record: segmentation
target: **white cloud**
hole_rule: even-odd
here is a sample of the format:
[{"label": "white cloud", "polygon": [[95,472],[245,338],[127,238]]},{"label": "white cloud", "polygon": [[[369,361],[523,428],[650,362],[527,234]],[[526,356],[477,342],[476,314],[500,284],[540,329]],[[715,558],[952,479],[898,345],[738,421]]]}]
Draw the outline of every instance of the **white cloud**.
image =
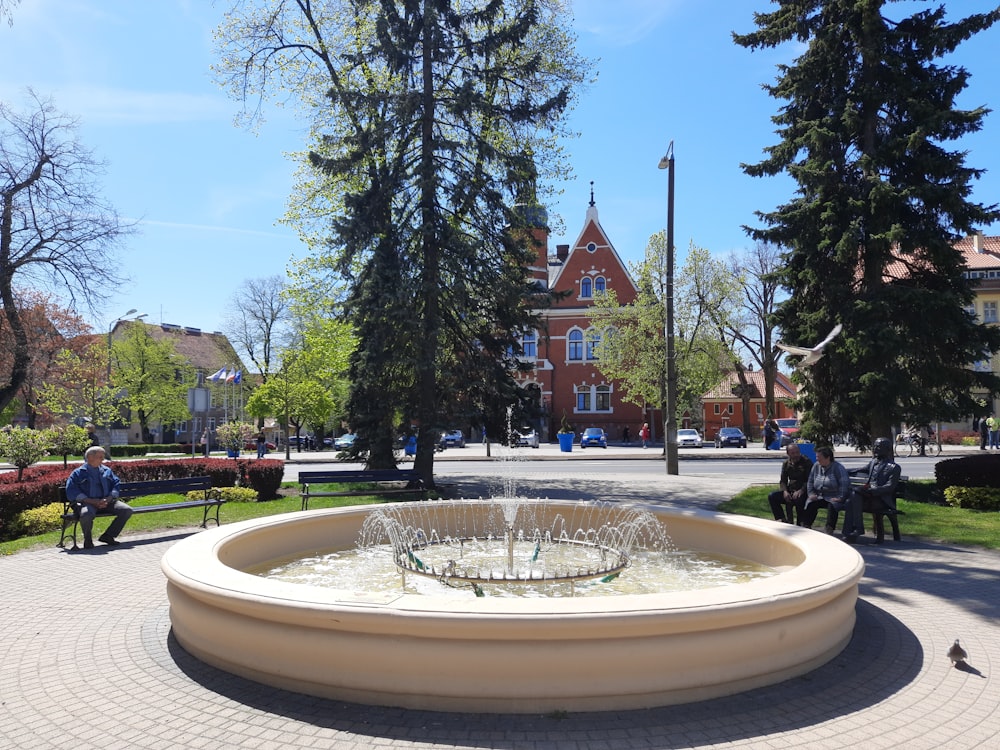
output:
[{"label": "white cloud", "polygon": [[679,6],[682,0],[572,0],[575,19],[574,26],[579,33],[593,34],[608,43],[617,46],[629,45],[652,33],[661,22]]}]

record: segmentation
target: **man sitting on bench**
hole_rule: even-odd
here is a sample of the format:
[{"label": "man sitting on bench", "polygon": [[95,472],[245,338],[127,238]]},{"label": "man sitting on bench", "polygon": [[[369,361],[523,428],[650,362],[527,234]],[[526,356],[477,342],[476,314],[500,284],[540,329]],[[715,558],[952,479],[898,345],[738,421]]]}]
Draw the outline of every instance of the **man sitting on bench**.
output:
[{"label": "man sitting on bench", "polygon": [[858,476],[867,476],[867,481],[857,492],[862,500],[869,500],[873,509],[877,510],[881,507],[890,512],[896,511],[895,495],[902,468],[895,462],[892,440],[883,437],[875,439],[873,447],[873,457],[865,467],[851,470],[849,474]]},{"label": "man sitting on bench", "polygon": [[812,468],[812,461],[801,454],[799,446],[791,442],[786,448],[786,459],[782,464],[779,485],[780,489],[769,494],[768,500],[775,520],[795,524],[797,515],[800,526],[806,497],[807,482]]},{"label": "man sitting on bench", "polygon": [[85,463],[73,471],[67,480],[66,487],[67,500],[79,508],[79,521],[84,537],[84,549],[93,549],[92,531],[94,519],[99,512],[111,509],[115,516],[114,520],[98,541],[108,545],[115,545],[119,544],[116,538],[121,532],[133,512],[131,507],[119,499],[119,479],[109,467],[102,465],[106,454],[101,446],[91,446],[85,453]]}]

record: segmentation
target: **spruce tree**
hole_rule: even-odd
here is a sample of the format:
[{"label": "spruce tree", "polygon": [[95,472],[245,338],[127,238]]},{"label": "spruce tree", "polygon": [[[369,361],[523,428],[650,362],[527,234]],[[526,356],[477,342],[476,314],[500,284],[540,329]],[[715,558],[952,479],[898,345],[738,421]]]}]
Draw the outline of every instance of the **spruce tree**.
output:
[{"label": "spruce tree", "polygon": [[[317,251],[333,261],[323,266],[349,279],[345,312],[356,325],[359,343],[352,362],[351,420],[368,444],[370,463],[385,464],[390,422],[419,425],[416,468],[432,486],[434,447],[456,404],[464,402],[454,393],[463,381],[477,376],[495,384],[492,404],[512,393],[513,370],[501,375],[482,358],[486,351],[498,362],[517,347],[517,336],[534,322],[530,312],[538,294],[527,282],[526,269],[537,248],[521,240],[526,222],[514,206],[534,189],[537,175],[550,177],[565,170],[555,139],[562,134],[562,118],[589,67],[574,53],[572,37],[562,29],[563,0],[341,0],[325,2],[261,0],[261,5],[239,2],[222,33],[226,55],[221,69],[240,92],[272,90],[277,82],[292,82],[314,117],[310,165],[321,177],[306,177],[294,212],[300,226],[309,225],[327,240]],[[475,382],[466,401],[484,401]]]},{"label": "spruce tree", "polygon": [[797,370],[808,435],[820,439],[847,431],[865,446],[901,421],[918,424],[965,417],[973,412],[975,396],[1000,389],[998,377],[974,371],[972,366],[1000,348],[1000,329],[979,325],[967,310],[974,298],[955,240],[998,218],[997,208],[970,201],[971,184],[983,171],[966,165],[965,153],[952,142],[982,127],[987,108],[960,109],[955,102],[970,76],[964,68],[941,61],[971,35],[987,29],[1000,17],[1000,9],[949,22],[943,6],[896,19],[888,17],[893,0],[780,0],[774,12],[755,14],[756,32],[733,35],[737,43],[752,50],[795,42],[807,46],[792,64],[780,66],[776,82],[764,88],[783,104],[774,118],[781,141],[765,149],[766,159],[743,169],[753,177],[788,173],[798,185],[795,197],[772,211],[758,213],[764,227],[748,229],[753,237],[787,248],[778,277],[791,296],[776,312],[785,343],[813,346],[839,322],[844,330],[815,365]]}]

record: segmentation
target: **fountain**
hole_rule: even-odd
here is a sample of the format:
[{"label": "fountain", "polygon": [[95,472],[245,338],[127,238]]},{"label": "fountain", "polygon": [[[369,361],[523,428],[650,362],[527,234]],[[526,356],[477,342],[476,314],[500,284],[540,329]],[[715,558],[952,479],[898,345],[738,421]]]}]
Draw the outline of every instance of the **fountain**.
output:
[{"label": "fountain", "polygon": [[[840,653],[852,635],[862,559],[853,548],[819,532],[745,517],[652,507],[625,509],[615,504],[503,498],[497,501],[440,501],[314,510],[232,524],[193,535],[172,547],[163,558],[174,636],[187,651],[215,667],[273,686],[339,700],[431,710],[506,713],[635,709],[706,699],[778,682],[810,671]],[[654,545],[647,518],[666,525],[676,547],[738,557],[778,571],[743,584],[691,590],[608,596],[480,596],[471,592],[490,584],[531,585],[549,575],[571,586],[626,574],[636,549]],[[352,588],[317,587],[261,577],[248,572],[267,562],[333,549],[353,549],[363,532],[387,538],[399,576],[432,578],[465,587],[453,597],[423,596],[396,587],[375,589],[359,579]],[[503,549],[500,562],[486,566],[461,561],[469,546],[490,537]],[[546,548],[570,546],[580,562],[563,571],[534,563]],[[444,524],[459,515],[462,524]]]}]

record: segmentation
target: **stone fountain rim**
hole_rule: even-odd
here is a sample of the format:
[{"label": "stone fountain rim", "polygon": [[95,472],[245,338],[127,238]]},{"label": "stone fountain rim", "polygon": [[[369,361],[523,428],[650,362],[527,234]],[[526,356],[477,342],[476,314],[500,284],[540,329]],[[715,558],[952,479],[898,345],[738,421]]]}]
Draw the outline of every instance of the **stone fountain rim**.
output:
[{"label": "stone fountain rim", "polygon": [[[660,517],[671,517],[717,523],[753,534],[778,535],[801,554],[802,562],[773,576],[733,586],[660,593],[558,598],[458,597],[438,597],[405,593],[365,596],[356,592],[267,579],[222,563],[227,547],[251,541],[254,535],[284,526],[318,522],[329,517],[366,515],[379,506],[364,505],[296,512],[243,521],[207,530],[179,542],[164,555],[162,567],[166,575],[209,596],[213,590],[224,596],[248,597],[261,604],[271,601],[284,609],[309,610],[345,607],[357,614],[366,609],[383,612],[387,609],[444,616],[509,615],[518,617],[635,615],[665,611],[680,612],[752,607],[763,600],[773,603],[784,598],[797,599],[810,595],[829,596],[831,587],[842,588],[856,584],[864,571],[864,561],[855,549],[821,532],[787,525],[777,528],[773,521],[697,509],[677,509],[651,505],[630,505]],[[590,503],[585,501],[545,500],[548,505],[571,506]],[[432,503],[475,503],[483,500],[446,500]],[[309,550],[294,550],[303,555]]]}]

